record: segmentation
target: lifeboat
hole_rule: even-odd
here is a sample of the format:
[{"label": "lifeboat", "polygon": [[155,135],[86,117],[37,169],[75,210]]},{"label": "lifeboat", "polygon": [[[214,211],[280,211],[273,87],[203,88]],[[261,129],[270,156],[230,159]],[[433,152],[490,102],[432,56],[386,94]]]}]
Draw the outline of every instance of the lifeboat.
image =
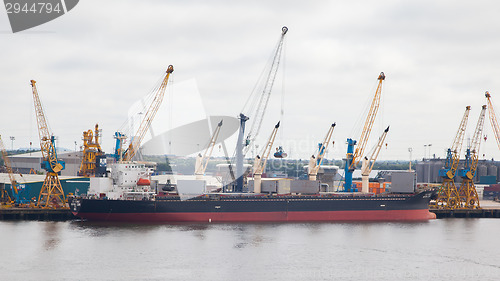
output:
[{"label": "lifeboat", "polygon": [[149,179],[144,178],[140,178],[137,183],[138,186],[149,186],[151,183]]}]

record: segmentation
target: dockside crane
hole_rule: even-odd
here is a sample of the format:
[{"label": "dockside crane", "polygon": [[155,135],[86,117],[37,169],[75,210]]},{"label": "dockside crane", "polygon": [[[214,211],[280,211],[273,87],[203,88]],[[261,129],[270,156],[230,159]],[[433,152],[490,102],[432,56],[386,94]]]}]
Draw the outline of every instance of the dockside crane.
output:
[{"label": "dockside crane", "polygon": [[[352,182],[352,176],[355,169],[362,157],[369,137],[380,105],[380,101],[382,88],[382,83],[385,79],[385,75],[382,71],[378,77],[378,85],[374,97],[373,97],[369,112],[366,119],[361,136],[358,141],[348,138],[347,141],[348,148],[347,149],[346,161],[344,169],[345,175],[344,192],[350,192],[355,191]],[[355,151],[354,148],[355,144],[357,145]]]},{"label": "dockside crane", "polygon": [[326,151],[328,148],[336,123],[332,123],[325,137],[323,142],[318,145],[318,152],[316,156],[312,155],[309,162],[308,171],[309,180],[314,181],[317,179],[317,174],[322,164]]},{"label": "dockside crane", "polygon": [[66,201],[64,192],[61,184],[58,175],[65,167],[65,162],[57,158],[55,138],[51,133],[49,129],[38,93],[35,80],[31,80],[32,91],[34,103],[34,107],[36,115],[40,142],[42,155],[43,159],[41,165],[47,172],[45,179],[38,197],[37,206],[44,208],[66,208]]},{"label": "dockside crane", "polygon": [[249,151],[253,144],[260,131],[265,114],[279,67],[280,63],[284,40],[288,30],[287,26],[283,26],[280,38],[278,44],[274,53],[270,69],[267,73],[262,91],[260,95],[257,102],[253,113],[249,113],[249,117],[253,119],[252,123],[248,132],[245,139],[245,146],[243,154],[244,156]]},{"label": "dockside crane", "polygon": [[205,151],[203,156],[199,154],[196,159],[195,171],[196,179],[200,180],[203,176],[204,175],[210,159],[212,153],[222,126],[223,122],[222,119],[218,124],[212,135],[211,139]]},{"label": "dockside crane", "polygon": [[486,90],[485,95],[485,96],[487,100],[488,114],[491,126],[493,130],[497,144],[500,150],[500,128],[498,120],[491,100],[491,96],[489,92],[487,91]]},{"label": "dockside crane", "polygon": [[382,147],[389,130],[389,126],[388,126],[380,137],[375,148],[374,149],[369,158],[365,156],[363,159],[361,170],[362,180],[362,192],[364,193],[368,193],[369,191],[369,175],[372,170],[376,160]]},{"label": "dockside crane", "polygon": [[460,153],[465,133],[470,110],[470,106],[467,106],[454,139],[451,147],[447,151],[447,155],[444,168],[439,171],[439,176],[442,177],[443,181],[437,193],[437,197],[433,207],[440,209],[455,209],[460,207],[460,197],[457,189],[454,183],[454,179],[459,163]]},{"label": "dockside crane", "polygon": [[104,157],[104,153],[101,149],[100,145],[99,140],[100,133],[98,124],[96,124],[94,132],[92,130],[84,131],[83,134],[83,148],[82,159],[79,172],[78,171],[78,176],[91,177],[95,176],[99,167],[100,158]]},{"label": "dockside crane", "polygon": [[170,74],[174,71],[173,65],[169,65],[160,85],[157,89],[155,94],[153,100],[149,106],[136,133],[132,138],[128,147],[125,151],[123,148],[123,143],[125,142],[126,136],[123,132],[116,132],[115,135],[116,142],[115,149],[115,157],[117,161],[122,162],[131,161],[135,155],[139,148],[141,143],[145,136],[162,102]]},{"label": "dockside crane", "polygon": [[466,151],[464,169],[459,170],[459,174],[462,179],[462,181],[458,191],[460,198],[460,207],[467,209],[479,209],[480,205],[477,192],[473,181],[477,167],[478,163],[478,158],[481,140],[483,131],[485,115],[486,110],[487,106],[483,104],[480,114],[470,146],[468,147]]},{"label": "dockside crane", "polygon": [[254,186],[254,193],[261,193],[261,183],[262,175],[265,170],[266,164],[274,142],[278,129],[280,125],[279,121],[275,126],[270,136],[268,141],[261,154],[262,156],[257,155],[254,160],[253,168]]},{"label": "dockside crane", "polygon": [[[0,149],[6,170],[10,180],[12,189],[13,195],[18,194],[17,183],[17,182],[14,177],[11,163],[8,157],[8,154],[6,150],[2,139],[0,134]],[[4,188],[1,191],[1,198],[0,203],[8,205],[13,203],[14,201],[9,195],[8,191]]]}]

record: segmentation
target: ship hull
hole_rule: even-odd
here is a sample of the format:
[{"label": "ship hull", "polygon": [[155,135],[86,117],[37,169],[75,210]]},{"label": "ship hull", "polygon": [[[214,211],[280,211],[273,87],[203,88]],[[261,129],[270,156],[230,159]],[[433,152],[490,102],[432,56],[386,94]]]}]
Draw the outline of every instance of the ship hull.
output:
[{"label": "ship hull", "polygon": [[182,201],[178,197],[166,198],[162,200],[148,201],[86,199],[74,199],[71,203],[72,212],[76,216],[89,221],[146,222],[315,222],[338,221],[421,221],[434,219],[435,215],[427,210],[430,197],[429,191],[415,195],[352,196],[209,196]]}]

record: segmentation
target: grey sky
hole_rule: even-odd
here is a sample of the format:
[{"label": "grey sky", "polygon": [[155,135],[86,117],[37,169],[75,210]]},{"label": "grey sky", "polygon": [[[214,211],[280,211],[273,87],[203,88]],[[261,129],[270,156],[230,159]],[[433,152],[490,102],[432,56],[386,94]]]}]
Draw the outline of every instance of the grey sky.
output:
[{"label": "grey sky", "polygon": [[[261,141],[267,138],[280,115],[282,85],[284,85],[284,118],[277,142],[292,148],[290,156],[305,158],[314,152],[315,144],[323,139],[331,123],[338,122],[334,134],[335,145],[327,157],[339,159],[345,155],[345,138],[358,138],[360,133],[360,118],[374,93],[379,72],[384,71],[387,77],[382,91],[383,103],[371,137],[372,145],[387,125],[392,125],[387,140],[388,146],[381,151],[379,159],[409,159],[408,147],[413,147],[413,158],[423,158],[425,144],[432,144],[431,153],[444,158],[444,149],[450,145],[466,106],[472,105],[467,135],[472,136],[481,105],[485,104],[484,91],[489,90],[500,111],[500,39],[500,21],[497,16],[500,5],[497,1],[191,1],[86,1],[81,2],[69,13],[51,22],[24,32],[12,34],[6,13],[0,11],[0,91],[2,102],[0,133],[9,148],[8,135],[17,137],[13,147],[28,147],[31,138],[35,147],[39,145],[34,116],[29,79],[35,79],[53,133],[59,137],[61,146],[73,149],[75,140],[81,145],[82,131],[92,128],[97,121],[104,132],[103,144],[105,151],[112,152],[112,134],[126,121],[128,108],[147,93],[170,63],[175,66],[174,83],[195,78],[207,114],[237,116],[278,41],[282,25],[290,27],[286,39],[284,73],[280,71],[261,132]],[[480,151],[488,158],[500,156],[488,119],[484,129],[489,138]]]}]

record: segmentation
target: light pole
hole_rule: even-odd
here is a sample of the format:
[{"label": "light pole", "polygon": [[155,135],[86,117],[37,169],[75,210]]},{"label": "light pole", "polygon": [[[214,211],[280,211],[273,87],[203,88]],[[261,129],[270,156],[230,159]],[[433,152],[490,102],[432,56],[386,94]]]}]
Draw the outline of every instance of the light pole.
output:
[{"label": "light pole", "polygon": [[431,157],[431,149],[430,151],[432,144],[429,144],[427,145],[429,149],[428,148],[429,156],[429,160]]},{"label": "light pole", "polygon": [[10,136],[11,144],[11,149],[13,152],[13,143],[15,139],[15,137],[14,136]]}]

